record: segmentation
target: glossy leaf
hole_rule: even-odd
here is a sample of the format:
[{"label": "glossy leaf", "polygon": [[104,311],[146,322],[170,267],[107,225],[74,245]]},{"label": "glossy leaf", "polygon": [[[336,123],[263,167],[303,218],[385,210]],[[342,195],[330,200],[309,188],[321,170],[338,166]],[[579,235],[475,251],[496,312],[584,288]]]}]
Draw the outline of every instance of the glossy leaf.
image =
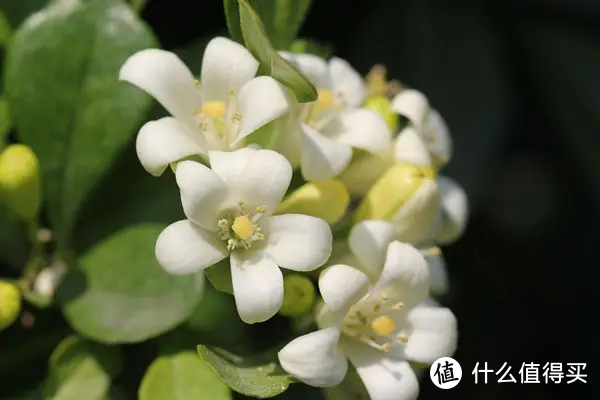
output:
[{"label": "glossy leaf", "polygon": [[111,379],[117,376],[121,369],[121,355],[118,348],[114,347],[103,346],[80,338],[76,336],[70,336],[62,341],[53,352],[50,358],[49,375],[43,387],[44,398],[50,398],[54,400],[79,400],[84,398],[91,400],[103,400],[109,394]]},{"label": "glossy leaf", "polygon": [[227,400],[232,399],[232,394],[229,388],[203,360],[192,349],[159,356],[150,366],[142,380],[138,395],[138,400],[163,400],[167,399],[178,400],[196,400],[200,399],[221,400]]},{"label": "glossy leaf", "polygon": [[229,387],[239,393],[249,396],[259,398],[270,398],[278,395],[284,392],[293,381],[293,377],[278,370],[277,365],[273,363],[257,366],[240,366],[202,345],[198,345],[198,353],[203,360],[208,364]]},{"label": "glossy leaf", "polygon": [[143,341],[169,331],[189,318],[201,299],[204,280],[202,273],[185,276],[174,276],[165,272],[156,261],[154,250],[156,239],[165,225],[159,224],[140,224],[125,229],[100,242],[83,254],[79,261],[79,266],[71,271],[62,284],[57,294],[57,301],[62,304],[65,316],[73,328],[90,338],[103,343],[127,343]]},{"label": "glossy leaf", "polygon": [[24,22],[14,35],[7,58],[6,73],[6,91],[17,133],[23,142],[31,147],[40,159],[45,185],[45,196],[49,205],[49,213],[55,237],[62,248],[67,246],[71,229],[81,204],[99,178],[105,174],[117,156],[132,139],[151,104],[151,98],[130,85],[123,84],[117,80],[118,71],[123,62],[136,51],[153,46],[155,42],[151,33],[123,0],[55,0],[47,7]]},{"label": "glossy leaf", "polygon": [[239,0],[240,24],[245,43],[250,52],[260,61],[259,74],[271,76],[290,88],[295,94],[299,102],[303,103],[317,100],[317,90],[307,77],[306,77],[296,68],[280,56],[271,43],[266,35],[264,26],[260,18],[247,1],[243,0]]},{"label": "glossy leaf", "polygon": [[[285,50],[290,46],[296,37],[306,17],[312,2],[311,0],[248,0],[248,2],[256,12],[263,23],[266,35],[277,50]],[[224,4],[228,26],[231,35],[233,39],[242,42],[243,37],[240,27],[240,20],[238,8],[238,0],[224,0]]]}]

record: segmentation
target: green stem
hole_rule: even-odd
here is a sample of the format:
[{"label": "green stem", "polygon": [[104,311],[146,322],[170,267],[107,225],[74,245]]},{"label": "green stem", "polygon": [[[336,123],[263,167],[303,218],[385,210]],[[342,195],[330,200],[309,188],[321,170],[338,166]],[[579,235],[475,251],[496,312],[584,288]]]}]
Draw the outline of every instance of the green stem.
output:
[{"label": "green stem", "polygon": [[134,11],[139,15],[141,14],[146,5],[148,1],[149,0],[131,0],[131,6]]}]

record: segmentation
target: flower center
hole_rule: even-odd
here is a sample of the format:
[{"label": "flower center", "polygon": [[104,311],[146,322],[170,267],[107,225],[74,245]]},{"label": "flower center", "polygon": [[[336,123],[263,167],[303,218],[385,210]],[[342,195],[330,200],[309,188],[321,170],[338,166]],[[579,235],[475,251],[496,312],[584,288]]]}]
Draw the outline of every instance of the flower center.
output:
[{"label": "flower center", "polygon": [[[231,90],[228,102],[219,100],[215,101],[204,101],[201,106],[192,111],[199,128],[206,140],[208,149],[213,150],[227,150],[231,149],[231,142],[237,135],[242,116],[239,112],[235,112],[237,108],[237,94],[235,90]],[[200,83],[196,80],[195,86],[200,89]]]},{"label": "flower center", "polygon": [[219,101],[207,101],[203,103],[201,113],[205,116],[211,118],[222,118],[224,115],[227,109],[225,102]]},{"label": "flower center", "polygon": [[401,302],[394,304],[389,304],[387,295],[383,292],[377,301],[368,300],[360,303],[351,309],[344,321],[342,332],[360,342],[378,350],[385,352],[389,352],[393,346],[402,343],[407,343],[408,337],[402,334],[393,317],[404,309],[404,304]]},{"label": "flower center", "polygon": [[315,129],[320,130],[338,115],[342,109],[342,93],[335,93],[328,89],[318,89],[318,97],[316,101],[303,106],[299,115],[300,119]]},{"label": "flower center", "polygon": [[219,236],[221,240],[226,240],[228,244],[227,246],[228,250],[232,251],[239,248],[249,249],[254,242],[260,241],[265,238],[261,228],[258,223],[266,211],[266,206],[261,206],[256,208],[254,213],[247,212],[243,203],[239,202],[238,209],[218,221],[217,225],[219,228]]},{"label": "flower center", "polygon": [[233,223],[231,228],[234,233],[243,240],[248,240],[254,233],[254,225],[248,216],[243,215],[236,217]]}]

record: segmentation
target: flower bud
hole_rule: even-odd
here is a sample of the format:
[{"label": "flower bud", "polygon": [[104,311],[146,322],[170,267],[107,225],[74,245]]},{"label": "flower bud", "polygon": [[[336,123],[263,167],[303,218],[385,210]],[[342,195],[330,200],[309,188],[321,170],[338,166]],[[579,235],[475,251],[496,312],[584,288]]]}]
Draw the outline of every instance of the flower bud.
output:
[{"label": "flower bud", "polygon": [[366,99],[363,107],[375,111],[381,115],[385,120],[392,133],[396,133],[398,126],[399,118],[398,114],[393,111],[390,106],[391,102],[386,96],[382,95],[377,95],[375,96],[371,96]]},{"label": "flower bud", "polygon": [[315,288],[312,282],[307,277],[297,274],[286,275],[284,279],[284,296],[283,303],[278,314],[289,317],[297,317],[302,315],[311,310],[316,297],[315,292]]},{"label": "flower bud", "polygon": [[36,156],[30,148],[22,144],[14,144],[7,147],[0,155],[0,193],[7,207],[25,220],[29,220],[35,218],[39,210],[41,203],[41,182],[40,177],[39,162]]},{"label": "flower bud", "polygon": [[289,195],[280,205],[276,214],[304,214],[320,218],[331,224],[338,222],[344,217],[350,201],[350,197],[348,191],[342,182],[335,180],[330,180],[326,181],[309,182],[299,188]]},{"label": "flower bud", "polygon": [[0,280],[0,331],[10,326],[16,320],[20,313],[21,309],[21,295],[19,289],[14,284]]},{"label": "flower bud", "polygon": [[34,292],[46,298],[52,298],[58,287],[62,281],[67,271],[67,267],[63,262],[58,262],[53,265],[42,270],[36,277],[33,286]]},{"label": "flower bud", "polygon": [[342,173],[338,178],[346,187],[351,195],[355,197],[360,197],[364,196],[382,174],[394,164],[393,155],[381,156],[364,152],[364,154],[354,156],[350,164]]},{"label": "flower bud", "polygon": [[354,217],[356,221],[376,219],[390,221],[396,228],[399,240],[413,244],[419,243],[430,235],[438,214],[439,204],[439,197],[435,171],[430,167],[418,166],[406,163],[399,163],[390,168],[375,184],[364,197],[357,210]]}]

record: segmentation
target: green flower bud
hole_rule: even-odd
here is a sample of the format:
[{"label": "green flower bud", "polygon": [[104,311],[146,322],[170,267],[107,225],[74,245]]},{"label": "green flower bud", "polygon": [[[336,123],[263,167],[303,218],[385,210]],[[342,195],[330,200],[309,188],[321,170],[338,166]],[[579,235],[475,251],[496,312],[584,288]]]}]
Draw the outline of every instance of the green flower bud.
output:
[{"label": "green flower bud", "polygon": [[375,111],[381,115],[385,120],[391,130],[392,133],[396,133],[398,128],[399,118],[398,114],[391,110],[391,102],[387,96],[383,95],[374,95],[376,96],[371,96],[366,99],[363,107]]},{"label": "green flower bud", "polygon": [[21,309],[21,297],[19,289],[14,284],[0,280],[0,331],[10,326],[16,320],[20,313]]},{"label": "green flower bud", "polygon": [[7,147],[0,155],[0,194],[8,208],[25,220],[35,219],[41,204],[41,186],[39,162],[37,157],[28,146],[21,144],[14,144]]},{"label": "green flower bud", "polygon": [[439,209],[439,196],[435,172],[432,167],[418,166],[406,163],[399,163],[390,168],[375,184],[364,197],[354,216],[355,222],[374,219],[385,220],[392,222],[396,228],[398,235],[398,239],[410,243],[418,243],[432,233],[434,228]]},{"label": "green flower bud", "polygon": [[350,200],[350,196],[344,184],[337,180],[330,180],[326,181],[310,182],[302,186],[289,195],[280,205],[276,214],[303,214],[321,218],[330,224],[334,224],[342,219],[346,213]]},{"label": "green flower bud", "polygon": [[315,288],[312,282],[307,277],[297,274],[286,275],[284,279],[284,296],[283,303],[278,314],[289,317],[298,317],[310,311],[315,300]]}]

